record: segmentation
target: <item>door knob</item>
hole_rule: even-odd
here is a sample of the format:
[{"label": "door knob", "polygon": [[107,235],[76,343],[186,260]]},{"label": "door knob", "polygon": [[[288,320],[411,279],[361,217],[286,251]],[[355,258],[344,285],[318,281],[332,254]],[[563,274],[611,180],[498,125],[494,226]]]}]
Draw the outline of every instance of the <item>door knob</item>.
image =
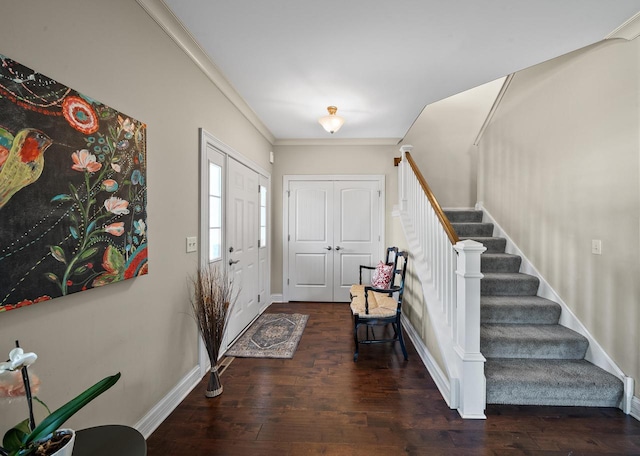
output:
[{"label": "door knob", "polygon": [[333,249],[332,248],[331,246],[328,246],[324,248],[329,251]]},{"label": "door knob", "polygon": [[337,251],[344,249],[340,246],[336,246],[335,249]]},{"label": "door knob", "polygon": [[241,260],[235,260],[235,261],[230,259],[229,261],[229,265],[231,266],[239,262]]}]

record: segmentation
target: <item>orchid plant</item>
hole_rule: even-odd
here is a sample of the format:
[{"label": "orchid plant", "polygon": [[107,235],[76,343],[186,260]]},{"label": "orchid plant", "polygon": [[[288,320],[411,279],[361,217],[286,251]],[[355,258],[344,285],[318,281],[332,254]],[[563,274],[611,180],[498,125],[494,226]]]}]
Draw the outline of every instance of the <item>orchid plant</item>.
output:
[{"label": "orchid plant", "polygon": [[9,361],[0,363],[0,375],[20,371],[24,387],[24,392],[27,399],[29,417],[7,431],[4,436],[0,450],[0,455],[7,456],[22,456],[34,453],[37,447],[35,443],[51,437],[53,433],[73,415],[91,401],[107,390],[117,382],[121,375],[120,373],[106,377],[58,409],[48,415],[40,424],[36,426],[33,410],[33,399],[42,402],[32,395],[31,386],[28,369],[37,359],[37,355],[31,352],[25,353],[16,340],[16,347],[9,352]]}]

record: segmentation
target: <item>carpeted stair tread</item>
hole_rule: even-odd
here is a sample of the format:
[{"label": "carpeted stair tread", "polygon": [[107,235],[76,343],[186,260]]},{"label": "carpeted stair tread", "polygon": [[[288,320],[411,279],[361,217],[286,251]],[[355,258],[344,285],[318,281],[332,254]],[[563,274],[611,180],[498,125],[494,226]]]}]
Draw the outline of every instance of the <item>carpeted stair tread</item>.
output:
[{"label": "carpeted stair tread", "polygon": [[485,365],[485,372],[487,388],[487,404],[541,405],[554,406],[558,405],[569,406],[617,407],[623,395],[623,384],[619,379],[585,360],[547,360],[525,359],[501,359],[488,359]]},{"label": "carpeted stair tread", "polygon": [[464,236],[468,237],[470,236],[491,237],[493,233],[494,225],[491,223],[452,223],[452,226],[456,232],[459,237]]},{"label": "carpeted stair tread", "polygon": [[451,223],[470,223],[472,222],[477,223],[482,222],[483,215],[483,211],[479,210],[445,210],[444,212],[447,217]]},{"label": "carpeted stair tread", "polygon": [[481,272],[485,273],[496,272],[513,272],[515,273],[519,271],[521,264],[521,257],[518,255],[503,253],[483,253],[481,256]]},{"label": "carpeted stair tread", "polygon": [[483,275],[481,282],[481,352],[486,358],[485,370],[487,403],[502,404],[532,405],[593,406],[618,407],[623,394],[623,384],[618,378],[593,365],[584,359],[589,344],[586,338],[574,331],[558,324],[562,310],[559,304],[537,295],[540,282],[537,277],[519,272],[522,261],[520,256],[505,253],[506,239],[492,236],[495,226],[491,223],[482,223],[483,211],[467,210],[447,210],[446,214],[460,239],[471,239],[480,243],[487,249],[481,256],[481,271]]},{"label": "carpeted stair tread", "polygon": [[497,324],[481,324],[481,352],[487,358],[527,358],[550,359],[584,359],[588,345],[587,339],[578,333],[560,325]]},{"label": "carpeted stair tread", "polygon": [[561,306],[557,303],[547,299],[537,296],[481,296],[481,319],[482,323],[525,324],[557,324],[561,313]]},{"label": "carpeted stair tread", "polygon": [[485,296],[489,295],[510,296],[533,296],[537,295],[539,280],[537,277],[521,273],[483,273],[484,277],[481,281],[481,295]]},{"label": "carpeted stair tread", "polygon": [[506,245],[506,239],[498,237],[490,237],[468,236],[459,236],[460,240],[472,239],[484,245],[487,249],[485,253],[504,253]]}]

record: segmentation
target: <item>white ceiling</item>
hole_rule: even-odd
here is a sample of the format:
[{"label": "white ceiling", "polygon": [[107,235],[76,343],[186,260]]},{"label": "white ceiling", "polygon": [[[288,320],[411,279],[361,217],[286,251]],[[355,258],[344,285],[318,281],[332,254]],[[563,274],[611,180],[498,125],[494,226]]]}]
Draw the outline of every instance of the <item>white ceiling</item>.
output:
[{"label": "white ceiling", "polygon": [[[347,138],[402,138],[425,105],[601,40],[640,11],[640,0],[276,0],[163,0],[276,139]],[[340,131],[331,136],[316,122],[329,105],[336,105],[346,122]]]}]

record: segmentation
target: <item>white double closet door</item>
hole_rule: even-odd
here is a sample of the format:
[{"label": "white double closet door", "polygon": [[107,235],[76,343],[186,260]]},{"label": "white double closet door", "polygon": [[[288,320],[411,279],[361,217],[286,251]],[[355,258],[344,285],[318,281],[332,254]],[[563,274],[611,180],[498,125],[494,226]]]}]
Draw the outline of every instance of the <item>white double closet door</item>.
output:
[{"label": "white double closet door", "polygon": [[289,178],[287,187],[288,213],[286,248],[285,287],[288,291],[288,300],[295,301],[349,302],[349,287],[358,281],[360,264],[371,265],[381,256],[384,219],[384,176],[374,176],[354,178],[332,176],[330,180],[308,180]]}]

